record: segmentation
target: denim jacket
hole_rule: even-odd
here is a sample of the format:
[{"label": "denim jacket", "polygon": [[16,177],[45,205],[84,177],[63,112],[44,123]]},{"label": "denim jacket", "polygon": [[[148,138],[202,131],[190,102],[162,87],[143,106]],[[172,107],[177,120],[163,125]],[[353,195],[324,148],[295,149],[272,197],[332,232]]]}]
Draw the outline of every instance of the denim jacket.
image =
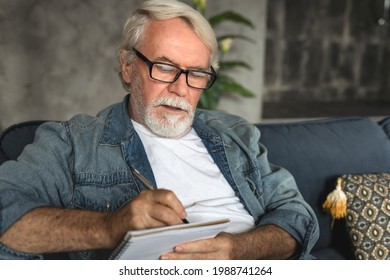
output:
[{"label": "denim jacket", "polygon": [[[130,165],[144,174],[151,182],[155,183],[153,173],[141,141],[134,129],[128,115],[128,95],[123,102],[108,107],[96,116],[78,115],[66,122],[47,122],[37,129],[34,143],[27,146],[17,161],[8,161],[0,166],[0,232],[2,233],[26,213],[34,208],[46,206],[65,208],[85,209],[104,212],[115,211],[139,194],[145,187],[136,181],[129,169]],[[298,241],[301,249],[296,258],[304,259],[310,257],[309,253],[319,236],[319,230],[315,215],[310,207],[303,199],[292,176],[285,169],[273,166],[267,161],[267,151],[260,141],[260,131],[252,124],[238,117],[220,112],[197,110],[193,126],[215,162],[248,212],[254,217],[256,226],[274,224],[284,229]],[[30,254],[16,251],[0,243],[0,259],[27,259],[42,258],[42,255]],[[71,252],[71,258],[91,259],[96,257],[97,251]]]}]

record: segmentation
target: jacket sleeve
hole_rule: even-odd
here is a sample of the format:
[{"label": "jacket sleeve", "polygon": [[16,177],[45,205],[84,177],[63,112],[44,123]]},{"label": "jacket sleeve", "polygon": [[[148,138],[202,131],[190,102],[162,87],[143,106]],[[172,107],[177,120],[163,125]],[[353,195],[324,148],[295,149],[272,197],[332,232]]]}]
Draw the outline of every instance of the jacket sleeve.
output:
[{"label": "jacket sleeve", "polygon": [[265,213],[259,221],[258,226],[269,224],[277,225],[286,231],[295,238],[300,245],[300,253],[294,258],[305,259],[312,257],[309,254],[319,236],[319,231],[318,222],[314,212],[303,198],[292,175],[286,169],[272,165],[268,162],[267,149],[259,142],[260,154],[258,158],[258,163],[260,167],[261,178],[261,182],[263,194],[261,199],[265,209]]},{"label": "jacket sleeve", "polygon": [[[210,154],[221,156],[213,158],[241,200],[248,211],[254,217],[257,228],[263,225],[273,224],[283,229],[291,235],[300,245],[300,253],[293,257],[302,259],[311,258],[310,252],[319,236],[319,229],[317,219],[313,210],[303,198],[292,175],[286,169],[272,165],[268,159],[268,152],[266,148],[261,142],[261,132],[255,125],[237,116],[233,116],[222,112],[215,112],[209,113],[201,112],[196,116],[203,119],[203,123],[197,119],[197,130],[208,130],[203,135],[209,135],[210,142],[209,147]],[[226,155],[226,162],[222,155]],[[220,138],[223,144],[218,143]]]},{"label": "jacket sleeve", "polygon": [[[71,200],[72,178],[71,173],[72,161],[71,163],[72,146],[68,138],[65,126],[60,123],[46,123],[37,129],[34,143],[27,145],[23,152],[16,161],[7,161],[0,166],[0,234],[5,232],[8,228],[28,212],[35,208],[47,206],[56,207],[63,207]],[[16,252],[0,243],[0,258],[12,259],[13,258],[41,258],[37,255],[33,255]]]}]

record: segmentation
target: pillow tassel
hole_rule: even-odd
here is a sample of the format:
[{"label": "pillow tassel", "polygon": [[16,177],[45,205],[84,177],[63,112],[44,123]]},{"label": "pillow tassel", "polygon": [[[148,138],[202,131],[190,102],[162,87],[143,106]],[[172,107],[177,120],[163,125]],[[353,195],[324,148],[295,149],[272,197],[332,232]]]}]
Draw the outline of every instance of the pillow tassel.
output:
[{"label": "pillow tassel", "polygon": [[322,206],[325,210],[329,212],[332,217],[332,226],[333,228],[334,221],[335,219],[339,219],[345,217],[347,208],[347,197],[345,193],[343,192],[341,188],[342,178],[338,178],[336,188],[330,193],[328,195],[325,202],[324,202]]}]

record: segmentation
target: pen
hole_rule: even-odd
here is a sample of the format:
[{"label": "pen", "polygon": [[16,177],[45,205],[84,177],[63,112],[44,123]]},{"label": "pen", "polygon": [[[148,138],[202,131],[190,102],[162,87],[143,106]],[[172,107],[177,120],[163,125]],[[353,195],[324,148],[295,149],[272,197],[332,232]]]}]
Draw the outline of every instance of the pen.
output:
[{"label": "pen", "polygon": [[[136,169],[134,168],[130,168],[133,175],[139,179],[148,189],[153,190],[157,189],[151,182]],[[182,219],[183,223],[187,224],[189,223],[186,219]]]}]

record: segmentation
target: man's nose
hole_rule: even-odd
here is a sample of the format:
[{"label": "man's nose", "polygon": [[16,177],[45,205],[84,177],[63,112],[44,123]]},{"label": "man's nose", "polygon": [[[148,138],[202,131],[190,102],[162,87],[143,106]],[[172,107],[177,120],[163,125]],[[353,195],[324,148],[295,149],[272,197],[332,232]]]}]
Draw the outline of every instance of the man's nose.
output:
[{"label": "man's nose", "polygon": [[181,73],[177,80],[174,82],[170,84],[168,88],[170,92],[174,93],[181,97],[185,97],[189,92],[189,87],[186,80],[186,75],[185,73]]}]

